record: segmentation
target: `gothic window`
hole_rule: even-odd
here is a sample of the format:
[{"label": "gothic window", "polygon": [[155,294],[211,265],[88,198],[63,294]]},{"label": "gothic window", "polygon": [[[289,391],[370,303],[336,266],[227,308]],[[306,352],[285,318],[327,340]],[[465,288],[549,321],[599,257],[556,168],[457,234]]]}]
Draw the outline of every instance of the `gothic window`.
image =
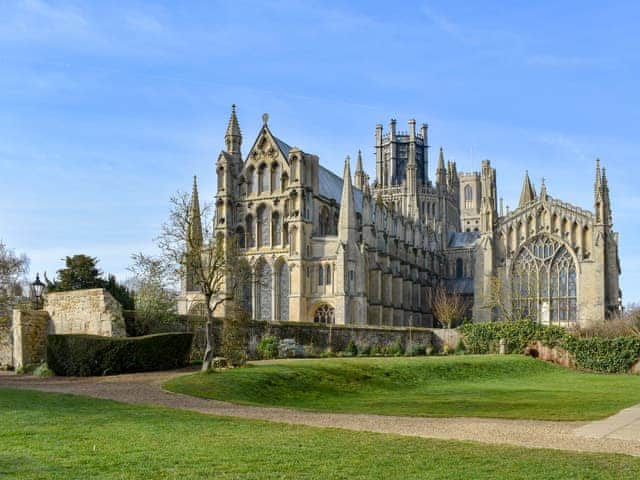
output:
[{"label": "gothic window", "polygon": [[254,168],[250,166],[247,170],[246,174],[247,192],[251,192],[255,193],[257,188],[257,184],[255,181]]},{"label": "gothic window", "polygon": [[249,215],[246,218],[246,245],[249,249],[255,247],[254,226],[253,216]]},{"label": "gothic window", "polygon": [[287,174],[285,173],[283,173],[281,179],[281,189],[284,190],[288,187],[289,178]]},{"label": "gothic window", "polygon": [[[241,297],[241,306],[249,315],[253,316],[252,299],[252,282],[250,278],[244,277],[241,287],[240,291]],[[243,268],[251,269],[250,268],[247,261],[242,267]]]},{"label": "gothic window", "polygon": [[575,263],[572,256],[564,245],[548,237],[544,236],[535,239],[524,247],[519,254],[514,263],[512,286],[514,315],[546,322],[541,313],[544,305],[548,310],[550,323],[561,324],[576,323],[577,301],[577,275]]},{"label": "gothic window", "polygon": [[274,212],[272,218],[272,230],[273,234],[272,245],[280,245],[282,236],[282,226],[280,216],[278,212]]},{"label": "gothic window", "polygon": [[290,274],[288,264],[284,261],[283,261],[278,272],[279,287],[278,296],[278,319],[282,321],[289,321],[289,305],[290,283]]},{"label": "gothic window", "polygon": [[473,190],[471,186],[470,185],[466,185],[464,189],[464,193],[465,209],[469,209],[473,207]]},{"label": "gothic window", "polygon": [[319,286],[323,286],[324,282],[324,270],[322,265],[319,265],[318,268],[318,284]]},{"label": "gothic window", "polygon": [[220,191],[225,190],[224,179],[224,169],[225,168],[221,167],[218,169],[217,182],[218,190]]},{"label": "gothic window", "polygon": [[271,181],[270,183],[272,192],[276,191],[280,189],[280,169],[279,165],[276,163],[272,165],[271,172]]},{"label": "gothic window", "polygon": [[325,206],[323,206],[320,212],[319,219],[319,235],[324,236],[329,235],[331,231],[330,228],[330,214],[328,208]]},{"label": "gothic window", "polygon": [[325,281],[326,285],[331,285],[332,281],[331,271],[331,267],[330,265],[326,265],[325,272]]},{"label": "gothic window", "polygon": [[335,312],[334,308],[327,304],[321,304],[316,310],[314,316],[314,323],[333,324],[334,322]]},{"label": "gothic window", "polygon": [[258,246],[260,247],[269,245],[270,237],[270,221],[268,208],[262,204],[258,209],[257,213],[258,229]]},{"label": "gothic window", "polygon": [[263,260],[261,260],[258,265],[256,270],[257,286],[257,320],[270,321],[272,318],[271,304],[272,306],[272,274],[271,267]]},{"label": "gothic window", "polygon": [[246,243],[245,232],[244,228],[242,226],[238,226],[236,230],[236,235],[239,249],[240,248],[245,248]]},{"label": "gothic window", "polygon": [[463,278],[464,274],[464,266],[463,261],[461,258],[457,258],[459,259],[456,259],[456,270],[455,275],[457,279]]},{"label": "gothic window", "polygon": [[268,190],[267,186],[268,180],[267,176],[266,175],[266,169],[268,168],[264,164],[259,167],[258,174],[258,193],[262,193]]}]

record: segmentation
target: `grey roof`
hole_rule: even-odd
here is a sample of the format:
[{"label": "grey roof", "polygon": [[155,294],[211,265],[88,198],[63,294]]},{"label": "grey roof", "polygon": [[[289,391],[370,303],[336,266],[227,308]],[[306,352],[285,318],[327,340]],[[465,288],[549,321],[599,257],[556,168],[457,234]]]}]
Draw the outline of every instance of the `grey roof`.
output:
[{"label": "grey roof", "polygon": [[[334,199],[339,205],[340,201],[344,182],[342,178],[324,167],[320,165],[319,170],[319,194],[327,198]],[[356,212],[362,212],[362,191],[354,187],[352,187],[353,192]]]},{"label": "grey roof", "polygon": [[448,248],[471,248],[480,236],[479,232],[454,232],[450,234]]},{"label": "grey roof", "polygon": [[452,293],[458,293],[468,295],[474,294],[474,283],[472,278],[461,278],[457,279],[449,279],[445,280],[447,290]]},{"label": "grey roof", "polygon": [[291,147],[285,142],[278,138],[274,136],[273,137],[281,151],[287,160],[288,160],[289,150],[290,152]]}]

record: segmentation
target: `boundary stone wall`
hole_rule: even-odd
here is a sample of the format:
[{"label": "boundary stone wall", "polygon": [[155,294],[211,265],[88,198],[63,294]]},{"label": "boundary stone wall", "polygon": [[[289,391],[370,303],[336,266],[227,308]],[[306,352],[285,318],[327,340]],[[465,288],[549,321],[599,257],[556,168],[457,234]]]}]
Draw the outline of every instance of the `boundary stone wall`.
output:
[{"label": "boundary stone wall", "polygon": [[86,334],[111,337],[126,336],[126,330],[122,307],[116,299],[104,288],[47,293],[44,308],[49,314],[51,318],[49,333],[54,334]]},{"label": "boundary stone wall", "polygon": [[11,319],[7,318],[0,318],[0,369],[5,369],[13,366],[13,348],[12,323]]},{"label": "boundary stone wall", "polygon": [[[345,350],[351,340],[359,347],[369,346],[386,347],[399,342],[406,350],[413,345],[422,345],[430,348],[434,343],[434,333],[432,329],[417,327],[375,327],[363,325],[330,325],[296,322],[263,322],[251,321],[249,325],[249,359],[258,359],[257,345],[264,336],[273,336],[279,339],[294,339],[297,344],[313,348],[318,353],[329,350],[336,352]],[[202,359],[206,342],[204,325],[206,321],[203,317],[180,316],[189,322],[189,329],[194,332],[194,339],[191,356],[192,361]],[[219,355],[222,324],[222,319],[216,318],[214,322],[214,328],[215,352]]]},{"label": "boundary stone wall", "polygon": [[13,317],[12,334],[13,348],[13,367],[17,369],[28,365],[40,363],[46,361],[46,355],[47,333],[49,321],[49,314],[45,311],[31,311],[13,310]]}]

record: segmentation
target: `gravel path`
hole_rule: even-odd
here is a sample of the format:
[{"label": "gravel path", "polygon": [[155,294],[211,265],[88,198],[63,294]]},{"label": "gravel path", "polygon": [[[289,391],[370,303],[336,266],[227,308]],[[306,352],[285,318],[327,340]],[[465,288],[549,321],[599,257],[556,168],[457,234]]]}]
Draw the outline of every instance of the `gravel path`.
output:
[{"label": "gravel path", "polygon": [[6,387],[84,395],[97,398],[114,400],[127,403],[155,405],[193,411],[205,414],[263,420],[316,427],[327,427],[440,439],[475,441],[492,444],[505,444],[536,448],[547,448],[578,451],[623,453],[640,457],[640,431],[633,441],[613,438],[588,438],[578,434],[589,422],[568,422],[490,419],[468,417],[444,418],[405,417],[364,414],[320,413],[277,408],[246,406],[172,393],[162,389],[161,385],[174,376],[188,372],[188,370],[166,372],[157,372],[104,377],[74,378],[57,377],[45,379],[0,372],[0,387]]}]

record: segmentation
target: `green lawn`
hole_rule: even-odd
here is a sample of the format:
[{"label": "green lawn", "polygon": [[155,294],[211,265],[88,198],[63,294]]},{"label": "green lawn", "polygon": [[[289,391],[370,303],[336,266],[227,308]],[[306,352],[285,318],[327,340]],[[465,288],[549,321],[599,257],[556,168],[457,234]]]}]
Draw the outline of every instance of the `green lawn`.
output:
[{"label": "green lawn", "polygon": [[626,407],[640,403],[640,376],[608,375],[577,372],[523,356],[487,356],[418,357],[410,358],[359,358],[286,361],[277,364],[253,366],[221,372],[189,375],[176,378],[164,386],[170,390],[202,397],[255,405],[271,405],[313,410],[417,416],[468,416],[548,420],[590,420],[604,418]]},{"label": "green lawn", "polygon": [[580,454],[559,451],[490,446],[468,442],[439,441],[397,436],[304,427],[215,417],[169,409],[138,406],[64,395],[0,389],[0,477],[26,479],[148,479],[171,478],[190,479],[205,478],[228,479],[386,479],[391,478],[414,479],[444,478],[461,479],[532,479],[569,478],[594,479],[640,479],[640,459],[622,455]]}]

